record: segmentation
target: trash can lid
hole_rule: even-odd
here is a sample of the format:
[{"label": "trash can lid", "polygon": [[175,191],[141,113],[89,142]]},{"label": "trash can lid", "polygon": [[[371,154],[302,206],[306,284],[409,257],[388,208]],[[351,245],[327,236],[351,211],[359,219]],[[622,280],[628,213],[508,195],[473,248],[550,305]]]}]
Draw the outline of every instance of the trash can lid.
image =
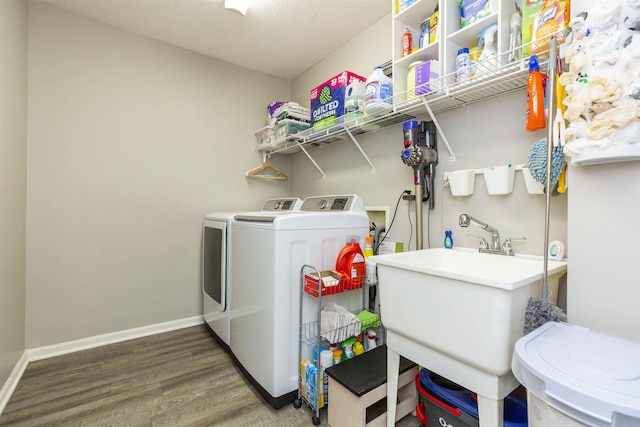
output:
[{"label": "trash can lid", "polygon": [[625,340],[597,333],[583,327],[562,323],[550,322],[516,341],[512,363],[512,369],[515,376],[528,390],[547,403],[569,416],[590,425],[638,425],[640,421],[640,343]]}]

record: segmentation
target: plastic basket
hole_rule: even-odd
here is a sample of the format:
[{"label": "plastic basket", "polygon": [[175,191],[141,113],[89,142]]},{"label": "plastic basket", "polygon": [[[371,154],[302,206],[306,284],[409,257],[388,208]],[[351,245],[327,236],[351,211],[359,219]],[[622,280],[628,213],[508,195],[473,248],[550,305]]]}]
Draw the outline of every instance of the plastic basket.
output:
[{"label": "plastic basket", "polygon": [[[420,395],[427,399],[425,409],[428,423],[431,419],[430,412],[435,412],[442,416],[449,414],[444,418],[456,421],[450,423],[453,427],[464,426],[478,427],[478,410],[476,394],[424,368],[416,377],[416,386]],[[528,427],[526,399],[512,393],[504,399],[504,427]]]},{"label": "plastic basket", "polygon": [[346,286],[345,284],[346,290],[353,290],[362,288],[362,287],[364,283],[365,276],[359,274],[355,277],[350,278],[346,277]]},{"label": "plastic basket", "polygon": [[301,122],[296,120],[290,119],[285,119],[278,122],[275,128],[275,144],[277,145],[284,141],[287,137],[305,130],[309,128],[310,124],[305,122]]},{"label": "plastic basket", "polygon": [[308,294],[314,297],[318,297],[320,295],[319,288],[319,283],[321,283],[321,291],[323,296],[344,292],[345,288],[345,285],[347,281],[341,274],[336,271],[330,270],[320,271],[322,280],[319,282],[317,274],[313,272],[305,275],[304,280],[304,291]]},{"label": "plastic basket", "polygon": [[260,147],[273,144],[275,139],[274,129],[270,126],[267,126],[255,132],[257,146]]},{"label": "plastic basket", "polygon": [[416,387],[420,395],[425,400],[416,407],[417,416],[424,426],[433,426],[444,425],[452,427],[478,427],[480,423],[478,419],[454,406],[449,402],[442,399],[436,394],[422,387],[419,373],[415,378]]}]

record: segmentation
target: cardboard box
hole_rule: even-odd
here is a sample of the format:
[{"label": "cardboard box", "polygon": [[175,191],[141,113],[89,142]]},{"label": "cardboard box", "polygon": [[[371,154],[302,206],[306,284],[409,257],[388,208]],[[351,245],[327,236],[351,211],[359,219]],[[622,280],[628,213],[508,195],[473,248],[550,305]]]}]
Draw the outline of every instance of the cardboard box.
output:
[{"label": "cardboard box", "polygon": [[523,58],[533,54],[538,54],[548,50],[550,37],[555,35],[559,44],[563,43],[569,32],[570,8],[570,4],[569,0],[560,0],[556,1],[544,0],[523,0],[522,36],[523,50]]},{"label": "cardboard box", "polygon": [[311,124],[315,130],[321,130],[342,122],[345,111],[345,106],[347,99],[349,93],[356,94],[364,94],[365,78],[349,71],[343,71],[310,91],[311,119]]},{"label": "cardboard box", "polygon": [[383,241],[378,250],[378,255],[386,254],[403,252],[403,242]]},{"label": "cardboard box", "polygon": [[532,40],[532,35],[535,18],[541,10],[544,2],[544,0],[523,0],[522,17],[522,35],[523,53],[523,57],[529,56],[530,47],[529,44]]},{"label": "cardboard box", "polygon": [[459,0],[461,28],[463,28],[478,21],[483,18],[491,15],[494,9],[494,0]]},{"label": "cardboard box", "polygon": [[415,87],[415,95],[423,95],[436,90],[439,89],[438,84],[434,82],[439,78],[439,62],[436,60],[429,60],[422,64],[416,66],[415,73],[416,78]]}]

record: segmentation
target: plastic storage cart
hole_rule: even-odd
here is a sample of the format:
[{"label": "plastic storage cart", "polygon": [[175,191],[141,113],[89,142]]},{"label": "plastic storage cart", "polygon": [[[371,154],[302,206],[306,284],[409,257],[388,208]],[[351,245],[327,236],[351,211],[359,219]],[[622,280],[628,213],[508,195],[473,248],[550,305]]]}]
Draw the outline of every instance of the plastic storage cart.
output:
[{"label": "plastic storage cart", "polygon": [[621,427],[640,426],[640,343],[628,341],[596,333],[583,327],[563,323],[549,322],[518,340],[515,345],[512,367],[515,377],[526,387],[530,417],[529,424],[533,427],[610,426]]},{"label": "plastic storage cart", "polygon": [[[320,409],[328,404],[325,400],[328,378],[320,366],[321,351],[323,347],[323,339],[322,335],[331,332],[346,332],[340,335],[349,334],[346,326],[335,330],[327,331],[321,331],[322,300],[324,296],[339,294],[344,292],[357,290],[362,292],[361,307],[364,306],[365,294],[362,283],[354,285],[349,279],[331,271],[321,271],[314,266],[305,264],[301,267],[300,276],[301,297],[299,318],[303,320],[303,298],[312,298],[317,304],[317,320],[300,324],[299,349],[299,378],[298,397],[294,402],[294,407],[300,408],[304,401],[314,412],[312,419],[313,425],[318,425],[320,421]],[[361,321],[361,325],[357,333],[370,327],[380,326],[379,315],[375,314],[366,318],[366,322]],[[313,360],[304,358],[303,349],[307,350],[312,347]],[[354,314],[360,313],[363,309],[359,309]]]}]

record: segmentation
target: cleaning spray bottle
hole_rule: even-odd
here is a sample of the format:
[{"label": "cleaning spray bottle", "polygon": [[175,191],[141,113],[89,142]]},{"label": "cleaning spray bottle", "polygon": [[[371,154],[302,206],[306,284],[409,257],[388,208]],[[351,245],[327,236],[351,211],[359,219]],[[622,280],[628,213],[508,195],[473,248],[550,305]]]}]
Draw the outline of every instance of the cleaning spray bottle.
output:
[{"label": "cleaning spray bottle", "polygon": [[412,34],[410,29],[407,25],[407,27],[405,27],[401,42],[402,48],[402,55],[403,57],[409,55],[412,51]]},{"label": "cleaning spray bottle", "polygon": [[492,71],[498,68],[497,53],[494,42],[494,38],[498,28],[497,24],[494,23],[487,26],[477,36],[479,40],[478,49],[482,51],[479,60],[479,62],[476,67],[477,70],[476,75],[480,77],[485,73]]},{"label": "cleaning spray bottle", "polygon": [[512,14],[510,21],[510,30],[509,49],[508,62],[515,62],[521,58],[521,51],[520,46],[522,45],[521,24],[522,18],[518,7],[518,10]]},{"label": "cleaning spray bottle", "polygon": [[526,118],[526,131],[537,131],[546,127],[545,108],[545,90],[543,86],[543,81],[536,55],[531,55],[529,63],[529,69],[527,91]]}]

